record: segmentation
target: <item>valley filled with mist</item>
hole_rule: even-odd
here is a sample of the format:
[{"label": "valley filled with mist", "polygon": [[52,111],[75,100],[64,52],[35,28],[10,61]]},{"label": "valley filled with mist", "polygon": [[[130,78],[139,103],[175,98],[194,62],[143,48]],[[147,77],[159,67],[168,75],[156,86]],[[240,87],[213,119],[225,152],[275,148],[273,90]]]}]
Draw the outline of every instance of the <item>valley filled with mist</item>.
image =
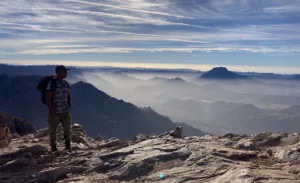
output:
[{"label": "valley filled with mist", "polygon": [[115,98],[124,100],[140,107],[150,107],[157,112],[163,115],[170,117],[172,121],[176,122],[185,123],[206,132],[218,135],[229,132],[236,133],[244,133],[249,134],[267,131],[278,131],[291,133],[299,131],[300,127],[300,96],[298,75],[287,75],[248,73],[238,73],[229,71],[225,68],[220,67],[204,73],[199,71],[189,70],[167,70],[119,69],[115,68],[105,69],[87,69],[76,78],[90,83],[100,90]]}]

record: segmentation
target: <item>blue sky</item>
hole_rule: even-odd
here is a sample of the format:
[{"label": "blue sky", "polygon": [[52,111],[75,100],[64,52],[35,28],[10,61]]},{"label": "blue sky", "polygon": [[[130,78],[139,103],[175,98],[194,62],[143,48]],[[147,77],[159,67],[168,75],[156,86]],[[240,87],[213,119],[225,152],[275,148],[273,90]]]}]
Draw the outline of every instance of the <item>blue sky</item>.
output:
[{"label": "blue sky", "polygon": [[300,0],[12,0],[0,0],[0,62],[28,64],[32,63],[45,64],[56,62],[87,65],[91,63],[107,64],[111,63],[123,65],[127,63],[131,66],[144,64],[159,65],[166,67],[173,65],[189,68],[195,68],[195,65],[225,65],[246,68],[263,68],[266,72],[271,71],[281,72],[273,68],[286,68],[285,72],[296,72],[295,68],[300,69]]}]

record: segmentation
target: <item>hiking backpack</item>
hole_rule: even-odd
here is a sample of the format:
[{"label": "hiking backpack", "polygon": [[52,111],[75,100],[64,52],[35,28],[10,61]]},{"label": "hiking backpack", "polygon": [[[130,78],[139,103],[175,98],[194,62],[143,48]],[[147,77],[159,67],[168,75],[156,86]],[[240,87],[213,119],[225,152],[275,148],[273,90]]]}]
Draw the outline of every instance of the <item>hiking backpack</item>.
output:
[{"label": "hiking backpack", "polygon": [[47,105],[46,96],[46,90],[48,85],[50,81],[52,81],[51,84],[51,90],[53,93],[56,89],[56,78],[52,75],[48,75],[42,78],[37,86],[37,88],[41,93],[41,100],[43,104]]}]

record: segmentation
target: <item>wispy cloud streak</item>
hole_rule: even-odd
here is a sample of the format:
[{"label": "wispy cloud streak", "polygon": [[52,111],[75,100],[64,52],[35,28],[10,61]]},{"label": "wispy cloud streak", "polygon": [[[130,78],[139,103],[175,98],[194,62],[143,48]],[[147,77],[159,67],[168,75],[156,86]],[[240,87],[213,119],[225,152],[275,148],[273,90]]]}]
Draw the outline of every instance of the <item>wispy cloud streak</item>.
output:
[{"label": "wispy cloud streak", "polygon": [[157,25],[175,25],[192,27],[199,28],[210,28],[205,26],[194,25],[183,23],[179,23],[166,21],[154,19],[149,19],[132,16],[126,15],[115,14],[102,12],[90,11],[75,10],[61,9],[44,9],[38,8],[37,10],[59,11],[64,12],[75,13],[87,15],[91,15],[105,17],[120,18],[124,19],[137,20],[142,22],[140,23],[151,23]]},{"label": "wispy cloud streak", "polygon": [[9,55],[16,58],[20,58],[24,55],[43,56],[60,55],[64,54],[64,58],[73,59],[75,53],[80,54],[96,53],[100,55],[104,53],[126,53],[127,55],[154,52],[164,53],[171,56],[177,53],[190,53],[194,52],[213,53],[250,53],[269,54],[274,53],[299,54],[300,42],[300,12],[300,4],[298,0],[293,1],[283,0],[262,1],[244,0],[226,0],[222,1],[218,0],[201,1],[191,0],[81,0],[0,0],[0,56]]},{"label": "wispy cloud streak", "polygon": [[[278,52],[289,53],[291,52],[300,53],[300,47],[292,49],[286,48],[276,48],[278,49],[270,48],[254,48],[232,47],[218,47],[210,48],[188,47],[190,48],[182,47],[177,48],[173,47],[167,48],[169,47],[163,48],[149,48],[119,47],[113,47],[91,48],[87,48],[90,46],[74,46],[62,45],[64,46],[59,46],[47,47],[50,49],[45,49],[25,50],[17,53],[20,54],[41,55],[58,54],[84,53],[121,53],[144,52],[176,52],[189,53],[201,51],[202,52],[240,52],[263,53],[274,53]],[[66,49],[58,49],[60,48],[68,48]],[[10,53],[4,53],[7,54],[12,54]],[[77,48],[80,47],[80,49]]]},{"label": "wispy cloud streak", "polygon": [[[67,2],[74,2],[88,4],[98,6],[117,9],[123,10],[132,11],[143,13],[147,13],[151,14],[167,16],[179,18],[185,18],[194,19],[191,17],[187,17],[179,15],[167,13],[161,12],[151,11],[136,9],[134,9],[126,7],[117,6],[106,4],[92,2],[79,0],[64,0]],[[133,2],[135,2],[134,0]]]}]

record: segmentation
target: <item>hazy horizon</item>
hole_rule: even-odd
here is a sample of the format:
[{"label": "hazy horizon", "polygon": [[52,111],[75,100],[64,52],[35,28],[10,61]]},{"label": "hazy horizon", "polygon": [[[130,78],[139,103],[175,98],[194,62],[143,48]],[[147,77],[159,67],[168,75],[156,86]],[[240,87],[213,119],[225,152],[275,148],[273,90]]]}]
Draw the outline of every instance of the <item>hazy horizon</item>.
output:
[{"label": "hazy horizon", "polygon": [[44,61],[36,60],[30,60],[32,61],[24,60],[21,61],[17,60],[0,60],[0,64],[17,65],[42,65],[40,66],[49,65],[58,65],[62,64],[67,66],[80,67],[106,67],[125,68],[129,68],[135,69],[133,68],[156,69],[188,69],[192,70],[205,72],[210,70],[216,67],[225,67],[231,71],[240,72],[248,72],[263,73],[286,74],[300,74],[299,68],[291,67],[287,67],[265,66],[257,66],[237,65],[215,64],[217,65],[203,64],[179,64],[149,63],[127,62],[101,62],[73,61],[58,61],[42,60]]},{"label": "hazy horizon", "polygon": [[[87,85],[75,85],[76,82],[82,81],[93,85],[102,92],[98,92],[95,90],[90,92],[97,97],[97,93],[103,96],[103,92],[119,101],[131,103],[141,108],[150,107],[157,113],[168,117],[174,122],[185,123],[206,132],[216,134],[231,133],[244,133],[251,134],[266,131],[279,131],[291,133],[297,132],[300,127],[299,121],[300,119],[300,93],[299,80],[298,76],[291,76],[262,74],[240,73],[224,72],[224,69],[216,69],[208,73],[204,73],[205,77],[199,72],[180,70],[169,71],[167,70],[137,70],[110,68],[106,69],[84,68],[72,70],[67,79],[72,86],[89,86]],[[5,84],[5,78],[9,80],[10,76],[17,79],[11,79],[12,82],[22,78],[38,78],[53,73],[55,67],[7,67],[2,65],[1,73],[7,75],[2,77]],[[6,97],[6,92],[2,92],[2,96],[7,103],[2,106],[4,110],[10,110],[14,113],[18,108],[7,108],[10,104],[10,99]],[[15,85],[11,86],[17,86],[17,91],[10,94],[19,96],[19,86]],[[36,77],[26,77],[29,75],[40,75]],[[3,89],[10,91],[10,85]],[[29,86],[34,90],[34,84]],[[99,105],[103,104],[99,98]],[[206,79],[209,74],[210,79]],[[90,101],[86,101],[88,106]],[[38,95],[35,99],[39,99]]]},{"label": "hazy horizon", "polygon": [[[93,85],[100,90],[115,98],[129,102],[141,107],[150,107],[160,114],[168,116],[175,122],[183,122],[206,132],[217,134],[221,134],[226,132],[241,133],[258,133],[266,130],[277,131],[293,132],[299,127],[296,127],[300,118],[298,114],[298,109],[300,109],[300,95],[298,81],[294,80],[284,80],[278,79],[266,80],[263,78],[253,78],[253,80],[207,80],[199,78],[199,73],[188,72],[190,73],[178,72],[174,73],[162,72],[133,73],[129,72],[101,71],[94,71],[84,72],[80,77]],[[286,124],[290,124],[289,128]]]}]

